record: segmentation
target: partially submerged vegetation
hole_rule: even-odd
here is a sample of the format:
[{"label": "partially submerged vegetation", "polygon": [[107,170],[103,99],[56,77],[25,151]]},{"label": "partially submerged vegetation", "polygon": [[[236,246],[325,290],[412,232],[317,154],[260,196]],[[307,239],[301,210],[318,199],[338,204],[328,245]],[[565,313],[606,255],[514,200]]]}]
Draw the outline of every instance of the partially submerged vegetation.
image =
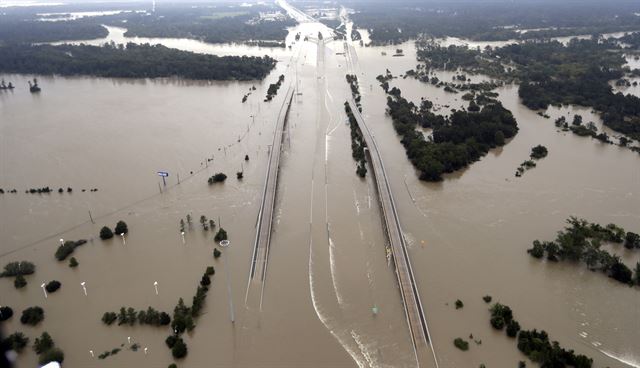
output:
[{"label": "partially submerged vegetation", "polygon": [[536,145],[538,146],[533,147],[530,154],[530,159],[523,162],[518,168],[516,172],[515,176],[518,177],[522,176],[526,169],[527,170],[533,168],[537,166],[536,161],[541,159],[547,156],[548,152],[547,148],[541,145]]},{"label": "partially submerged vegetation", "polygon": [[628,266],[624,264],[618,255],[612,254],[602,248],[602,243],[623,244],[626,249],[640,249],[640,235],[633,232],[627,232],[622,228],[614,224],[603,226],[596,223],[590,223],[583,219],[572,217],[567,220],[567,226],[558,233],[555,241],[543,241],[535,240],[532,247],[526,251],[534,258],[541,259],[546,256],[546,260],[554,262],[565,261],[574,263],[584,262],[590,270],[598,270],[619,282],[631,285],[640,285],[640,262],[635,266],[635,275]]},{"label": "partially submerged vegetation", "polygon": [[279,89],[284,81],[285,77],[284,75],[280,75],[278,78],[277,82],[275,83],[270,84],[268,88],[266,97],[264,101],[266,101],[264,102],[270,101],[276,96]]},{"label": "partially submerged vegetation", "polygon": [[155,310],[155,309],[149,306],[146,310],[141,310],[137,311],[131,307],[121,307],[118,313],[112,312],[105,312],[102,318],[102,322],[107,325],[110,325],[117,321],[117,325],[126,325],[133,326],[137,323],[141,325],[164,326],[169,325],[171,318],[168,313]]},{"label": "partially submerged vegetation", "polygon": [[593,360],[583,355],[575,354],[573,350],[564,350],[557,341],[551,341],[545,331],[529,330],[521,330],[520,325],[514,318],[511,308],[496,302],[490,309],[491,318],[490,322],[493,327],[498,330],[502,330],[506,326],[506,335],[512,338],[517,337],[517,348],[534,362],[538,363],[543,367],[560,367],[589,368],[593,365]]},{"label": "partially submerged vegetation", "polygon": [[[366,145],[363,138],[355,117],[348,102],[344,102],[345,110],[349,122],[351,139],[352,157],[356,162],[356,174],[362,178],[365,177],[367,172],[365,151]],[[351,75],[347,74],[346,79],[350,86],[353,99],[360,110],[360,100],[361,98],[359,88],[358,80],[356,75]]]},{"label": "partially submerged vegetation", "polygon": [[101,46],[77,45],[33,45],[15,44],[0,46],[0,72],[11,73],[75,76],[76,75],[88,75],[102,77],[137,78],[160,78],[175,77],[200,80],[246,80],[263,79],[274,67],[276,62],[272,57],[226,56],[205,55],[173,49],[160,45],[139,45],[130,43],[125,46],[112,44]]},{"label": "partially submerged vegetation", "polygon": [[[422,100],[421,105],[417,106],[401,96],[401,91],[395,87],[389,90],[387,99],[388,111],[392,118],[395,130],[400,136],[408,157],[414,166],[420,173],[420,179],[428,181],[440,181],[444,173],[450,173],[463,168],[478,160],[487,153],[490,149],[504,145],[508,139],[514,136],[518,130],[516,121],[509,110],[505,109],[500,102],[494,100],[476,111],[455,111],[449,116],[437,115],[431,111],[433,104],[428,100]],[[419,126],[432,129],[432,136],[428,139],[420,132],[415,129]]]}]

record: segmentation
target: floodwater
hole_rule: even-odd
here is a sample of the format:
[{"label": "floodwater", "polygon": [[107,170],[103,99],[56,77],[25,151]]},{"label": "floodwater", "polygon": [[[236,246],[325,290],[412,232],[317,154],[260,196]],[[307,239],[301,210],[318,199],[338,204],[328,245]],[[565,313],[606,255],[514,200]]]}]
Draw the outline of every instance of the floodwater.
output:
[{"label": "floodwater", "polygon": [[[200,82],[90,78],[39,77],[43,92],[32,96],[25,87],[28,76],[2,75],[19,88],[0,94],[0,189],[18,189],[18,194],[0,194],[0,264],[22,260],[34,262],[38,268],[25,289],[15,290],[10,279],[0,279],[0,305],[10,305],[17,315],[3,325],[5,333],[20,330],[33,339],[46,329],[66,354],[65,365],[75,367],[166,366],[173,361],[163,339],[171,333],[169,328],[106,326],[99,321],[103,313],[127,306],[171,311],[180,296],[189,303],[205,267],[213,264],[217,271],[203,312],[193,333],[185,335],[190,353],[180,367],[222,366],[353,367],[416,366],[394,272],[386,256],[384,235],[373,181],[356,177],[343,103],[350,93],[344,75],[349,72],[359,75],[364,115],[379,144],[398,209],[440,367],[510,367],[525,359],[512,339],[491,330],[484,294],[511,306],[522,327],[544,329],[564,346],[595,358],[594,366],[639,367],[640,293],[580,266],[539,262],[525,253],[534,239],[551,239],[571,214],[604,224],[612,222],[636,232],[640,231],[640,170],[637,153],[557,131],[552,121],[560,114],[580,112],[586,121],[598,119],[587,110],[572,107],[550,110],[551,119],[542,118],[519,103],[515,85],[499,89],[501,99],[517,118],[521,131],[508,144],[440,183],[420,183],[385,113],[386,97],[374,77],[388,69],[396,76],[416,67],[415,50],[411,43],[404,44],[405,57],[381,56],[396,48],[352,46],[352,63],[346,62],[344,43],[335,41],[323,45],[299,41],[279,55],[276,69],[262,82]],[[244,303],[256,221],[273,129],[288,83],[298,86],[285,134],[272,239],[262,310],[248,307]],[[409,78],[392,80],[413,102],[424,97],[451,108],[463,105],[459,96]],[[216,220],[228,231],[231,244],[217,261],[212,258],[212,232],[199,228],[200,214]],[[52,257],[60,239],[95,238],[74,253],[80,264],[75,270]],[[518,179],[515,170],[537,143],[548,147],[550,155]],[[113,224],[122,218],[130,228],[125,244],[118,238],[103,242],[96,237],[101,226]],[[46,320],[35,328],[19,325],[20,311],[35,304],[45,308]],[[149,352],[127,350],[101,361],[96,355],[127,343],[128,336]],[[73,194],[24,194],[25,188],[73,186]],[[312,35],[328,31],[321,24],[306,22],[291,30],[287,45],[297,32]],[[281,74],[287,75],[279,94],[271,103],[262,102],[268,87]],[[483,342],[462,353],[453,346],[452,339],[472,335]],[[45,299],[39,284],[56,278],[63,287]],[[195,224],[181,240],[178,222],[190,212]],[[19,367],[34,366],[37,358],[29,348],[19,357]],[[206,179],[218,171],[229,175],[225,184],[207,185]],[[631,266],[639,256],[620,248],[614,249]],[[230,323],[227,281],[231,290],[236,322]],[[155,172],[169,171],[166,188]],[[243,105],[241,99],[254,84],[257,88]],[[454,300],[461,299],[466,307],[456,311]],[[233,173],[244,170],[244,180],[238,181]],[[441,73],[440,79],[450,80],[452,73]],[[79,284],[85,281],[87,297]]]}]

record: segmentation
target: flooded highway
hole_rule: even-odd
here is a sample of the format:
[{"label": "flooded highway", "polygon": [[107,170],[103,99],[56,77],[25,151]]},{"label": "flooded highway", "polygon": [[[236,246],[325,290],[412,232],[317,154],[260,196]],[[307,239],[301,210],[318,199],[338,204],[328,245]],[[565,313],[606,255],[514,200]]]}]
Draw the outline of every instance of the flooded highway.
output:
[{"label": "flooded highway", "polygon": [[[38,77],[43,93],[33,96],[25,87],[30,76],[1,75],[19,88],[0,94],[0,188],[19,191],[0,195],[0,264],[28,260],[38,267],[25,288],[16,291],[10,279],[0,279],[0,305],[10,305],[16,313],[37,304],[45,308],[45,321],[36,327],[24,327],[15,316],[4,324],[4,332],[21,331],[33,339],[46,330],[65,352],[65,367],[168,366],[173,360],[164,342],[171,328],[146,326],[106,326],[99,320],[105,311],[117,311],[121,306],[172,312],[180,296],[190,302],[203,270],[211,264],[216,270],[205,306],[194,331],[184,335],[190,351],[179,367],[225,366],[242,367],[413,367],[417,364],[378,203],[375,180],[356,176],[344,103],[352,95],[344,75],[353,72],[359,77],[363,113],[383,158],[440,367],[513,367],[524,358],[510,338],[493,330],[483,295],[509,305],[524,328],[545,330],[562,345],[594,359],[594,366],[639,367],[640,293],[578,265],[541,263],[525,253],[534,239],[551,240],[572,214],[602,224],[615,223],[631,231],[640,231],[640,166],[635,152],[556,130],[553,119],[577,113],[601,126],[599,118],[588,109],[574,107],[550,108],[548,120],[521,105],[515,84],[498,88],[499,98],[516,117],[520,131],[510,142],[440,183],[420,182],[385,112],[387,98],[375,77],[388,69],[397,77],[417,65],[414,43],[385,47],[366,47],[348,40],[349,60],[342,40],[317,40],[318,31],[328,38],[330,29],[299,14],[302,23],[290,30],[286,48],[267,52],[278,60],[276,68],[263,82],[190,82],[174,79],[138,80],[74,77]],[[282,147],[262,309],[244,302],[271,144],[289,83],[295,87]],[[460,96],[407,77],[388,82],[417,104],[422,96],[441,106],[459,107],[467,104]],[[221,249],[225,258],[213,259],[213,231],[203,231],[197,222],[181,239],[179,221],[189,214],[196,220],[204,214],[228,232],[231,246]],[[263,55],[266,50],[239,45],[192,45],[168,40],[167,44],[202,53]],[[60,238],[90,240],[73,254],[81,265],[73,269],[53,258]],[[521,178],[514,178],[514,171],[537,143],[549,148],[549,156]],[[119,238],[103,241],[98,238],[100,227],[124,220],[130,226],[125,245]],[[96,355],[124,344],[129,336],[149,352],[125,350],[102,361]],[[284,73],[285,83],[272,102],[263,102],[268,86]],[[472,334],[480,343],[461,353],[451,341]],[[56,279],[63,287],[45,299],[38,285]],[[34,367],[38,358],[29,348],[19,358],[19,367]],[[638,254],[613,248],[630,267],[638,261]],[[228,271],[236,322],[230,322],[226,277]],[[221,171],[229,176],[224,184],[207,185],[207,178]],[[48,186],[56,189],[51,194],[25,194],[26,188]],[[403,48],[405,57],[388,57],[395,48]],[[157,171],[170,172],[164,187]],[[439,72],[440,80],[450,80],[455,73]],[[58,188],[73,187],[73,193],[56,193]],[[455,310],[455,299],[464,301],[464,309]],[[297,32],[311,39],[295,41]],[[241,99],[255,86],[245,103]],[[86,282],[87,297],[79,283]]]}]

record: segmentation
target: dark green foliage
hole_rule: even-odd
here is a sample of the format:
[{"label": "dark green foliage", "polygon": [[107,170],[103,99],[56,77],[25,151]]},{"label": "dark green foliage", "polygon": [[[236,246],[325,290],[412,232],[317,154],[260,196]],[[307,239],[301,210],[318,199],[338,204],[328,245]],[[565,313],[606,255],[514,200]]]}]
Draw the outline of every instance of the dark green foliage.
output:
[{"label": "dark green foliage", "polygon": [[463,339],[458,337],[459,338],[454,339],[454,345],[459,349],[463,351],[467,351],[469,348],[469,343]]},{"label": "dark green foliage", "polygon": [[46,351],[40,355],[39,360],[39,364],[42,365],[46,365],[47,363],[54,362],[62,363],[64,360],[64,353],[61,349],[57,348],[54,347]]},{"label": "dark green foliage", "polygon": [[[534,38],[540,38],[621,31],[637,30],[638,19],[632,13],[639,11],[633,2],[615,2],[603,7],[601,2],[581,2],[581,7],[575,7],[572,3],[560,2],[539,2],[535,1],[519,3],[458,1],[436,2],[429,6],[419,7],[415,1],[396,1],[392,2],[354,2],[355,12],[349,16],[355,21],[354,28],[363,28],[369,30],[372,43],[377,44],[400,43],[424,35],[436,37],[454,36],[479,40],[500,40]],[[511,27],[515,24],[521,28],[540,29],[521,34]]]},{"label": "dark green foliage", "polygon": [[56,280],[53,280],[46,284],[45,288],[47,292],[52,293],[56,291],[61,287],[61,283],[60,282]]},{"label": "dark green foliage", "polygon": [[30,307],[26,309],[22,312],[22,315],[20,320],[22,324],[34,326],[36,325],[44,319],[44,310],[40,307],[36,306],[34,307]]},{"label": "dark green foliage", "polygon": [[117,319],[118,318],[116,313],[114,312],[105,312],[102,318],[102,322],[106,324],[106,325],[110,325],[114,323]]},{"label": "dark green foliage", "polygon": [[184,299],[180,298],[178,303],[174,309],[173,319],[171,323],[171,328],[179,334],[183,333],[186,331],[191,331],[195,328],[195,324],[190,308],[185,305],[183,300]]},{"label": "dark green foliage", "polygon": [[47,332],[43,332],[41,336],[35,339],[33,346],[33,348],[36,353],[37,354],[41,354],[54,347],[55,345],[51,337]]},{"label": "dark green foliage", "polygon": [[173,363],[169,365],[168,368],[177,368],[177,365],[174,363]]},{"label": "dark green foliage", "polygon": [[70,268],[74,268],[78,266],[79,264],[75,257],[71,257],[69,262],[69,266]]},{"label": "dark green foliage", "polygon": [[521,328],[518,322],[514,320],[511,320],[507,325],[506,332],[509,337],[516,337]]},{"label": "dark green foliage", "polygon": [[[351,139],[352,157],[357,163],[356,174],[362,178],[366,176],[367,169],[366,168],[366,157],[364,151],[366,147],[366,143],[365,143],[356,120],[355,116],[352,111],[348,102],[345,102],[345,111],[347,115],[351,131]],[[356,87],[357,89],[357,78],[353,76],[355,79]],[[350,81],[350,75],[347,75],[347,80]],[[352,84],[352,90],[354,88]],[[358,95],[359,97],[359,90]]]},{"label": "dark green foliage", "polygon": [[205,274],[211,276],[215,274],[215,270],[213,266],[208,266],[205,272]]},{"label": "dark green foliage", "polygon": [[19,275],[15,278],[14,282],[14,286],[16,289],[20,289],[26,286],[27,284],[27,282],[23,275]]},{"label": "dark green foliage", "polygon": [[109,227],[105,226],[101,228],[99,235],[102,240],[105,240],[113,238],[114,235],[112,231]]},{"label": "dark green foliage", "polygon": [[487,295],[482,298],[485,303],[490,303],[492,301],[492,297],[488,295]]},{"label": "dark green foliage", "polygon": [[118,325],[128,324],[128,325],[132,326],[136,323],[137,319],[137,314],[134,308],[130,307],[126,308],[125,307],[121,307],[118,314]]},{"label": "dark green foliage", "polygon": [[22,261],[20,262],[11,262],[4,266],[4,271],[0,275],[0,277],[12,277],[20,275],[27,275],[35,273],[35,266],[32,262]]},{"label": "dark green foliage", "polygon": [[169,335],[165,340],[165,342],[167,346],[169,349],[173,348],[179,338],[178,336],[174,335]]},{"label": "dark green foliage", "polygon": [[201,280],[200,285],[204,287],[209,286],[211,283],[210,277],[205,273],[202,277]]},{"label": "dark green foliage", "polygon": [[577,368],[591,368],[593,360],[583,355],[576,355],[573,350],[564,350],[556,341],[550,342],[548,335],[545,331],[539,331],[535,330],[530,331],[524,330],[518,334],[518,349],[535,362],[540,364],[543,367],[562,367],[569,366]]},{"label": "dark green foliage", "polygon": [[[405,148],[408,157],[416,169],[420,171],[420,179],[428,181],[440,181],[444,173],[450,173],[463,168],[478,160],[492,148],[499,146],[496,140],[496,132],[501,131],[506,139],[513,137],[518,131],[517,124],[510,111],[506,109],[498,102],[485,105],[480,112],[454,111],[449,118],[442,115],[436,115],[429,111],[421,109],[399,96],[387,98],[388,111],[392,118],[396,132],[402,137],[401,141]],[[433,141],[426,141],[423,134],[415,129],[417,125],[433,128]]]},{"label": "dark green foliage", "polygon": [[[204,305],[204,303],[208,290],[208,286],[200,285],[197,289],[196,294],[193,298],[191,310],[192,317],[198,317]],[[210,283],[210,279],[205,275],[201,281],[201,283],[207,281],[208,279]]]},{"label": "dark green foliage", "polygon": [[8,306],[3,306],[1,307],[0,308],[0,322],[3,321],[5,321],[12,317],[14,313],[12,308]]},{"label": "dark green foliage", "polygon": [[640,262],[637,262],[636,264],[634,276],[634,281],[636,285],[640,286]]},{"label": "dark green foliage", "polygon": [[519,361],[518,364],[518,368],[526,368],[526,363],[523,361]]},{"label": "dark green foliage", "polygon": [[188,351],[187,347],[182,338],[177,338],[177,340],[171,350],[172,350],[172,355],[175,359],[179,359],[183,358],[187,355]]},{"label": "dark green foliage", "polygon": [[213,252],[214,259],[215,257],[216,259],[220,257],[222,253],[221,252],[221,251],[216,248],[215,248]]},{"label": "dark green foliage", "polygon": [[455,301],[455,307],[456,309],[460,309],[464,307],[464,303],[460,300],[459,299]]},{"label": "dark green foliage", "polygon": [[126,234],[128,233],[128,229],[127,224],[123,221],[118,221],[116,225],[114,230],[115,234],[121,235],[122,234]]},{"label": "dark green foliage", "polygon": [[601,242],[607,242],[620,244],[626,241],[627,236],[624,229],[614,224],[610,224],[605,227],[595,223],[590,223],[583,219],[572,217],[567,220],[568,226],[557,234],[556,241],[548,242],[542,242],[535,240],[532,247],[527,252],[536,258],[542,258],[546,251],[547,259],[554,261],[566,260],[575,262],[582,261],[591,269],[600,270],[621,283],[633,284],[633,273],[620,259],[617,255],[613,255],[601,248]]},{"label": "dark green foliage", "polygon": [[18,43],[47,42],[66,40],[91,39],[104,37],[108,34],[107,30],[98,23],[91,24],[83,20],[55,22],[45,22],[34,19],[25,19],[21,17],[9,15],[4,15],[0,17],[0,44],[5,42]]},{"label": "dark green foliage", "polygon": [[541,145],[536,145],[538,146],[533,147],[531,151],[530,157],[533,159],[540,159],[546,157],[548,153],[548,151],[546,147]]},{"label": "dark green foliage", "polygon": [[511,309],[507,306],[503,305],[499,303],[495,303],[490,310],[491,314],[491,318],[490,323],[495,329],[502,330],[504,326],[512,322],[513,316]]},{"label": "dark green foliage", "polygon": [[160,312],[149,306],[146,311],[142,310],[138,311],[137,316],[138,323],[142,325],[163,326],[169,325],[171,320],[169,315],[165,312]]},{"label": "dark green foliage", "polygon": [[73,75],[91,75],[101,77],[140,78],[153,78],[176,77],[188,79],[217,80],[247,80],[262,79],[274,68],[276,61],[270,57],[226,56],[222,57],[195,53],[173,49],[160,45],[137,45],[129,42],[126,47],[109,44],[105,46],[73,45],[6,45],[0,47],[0,71],[5,73]]},{"label": "dark green foliage", "polygon": [[216,174],[212,176],[208,179],[208,183],[209,185],[217,183],[223,182],[226,180],[227,176],[223,173],[216,173]]},{"label": "dark green foliage", "polygon": [[625,237],[625,241],[624,245],[627,249],[640,248],[640,235],[637,234],[633,232],[627,232]]},{"label": "dark green foliage", "polygon": [[1,345],[15,351],[15,352],[20,353],[27,345],[30,339],[23,334],[24,333],[19,332],[15,332],[3,340]]},{"label": "dark green foliage", "polygon": [[[66,241],[56,249],[55,256],[58,261],[62,261],[66,259],[69,255],[73,253],[76,248],[86,243],[86,240],[82,239],[77,241]],[[101,234],[102,237],[102,231]]]},{"label": "dark green foliage", "polygon": [[267,95],[265,99],[265,101],[271,101],[276,94],[277,96],[277,93],[284,80],[284,75],[280,75],[277,82],[275,83],[270,84],[267,91]]},{"label": "dark green foliage", "polygon": [[223,240],[228,240],[228,236],[226,231],[221,227],[216,234],[214,238],[215,242],[219,242]]}]

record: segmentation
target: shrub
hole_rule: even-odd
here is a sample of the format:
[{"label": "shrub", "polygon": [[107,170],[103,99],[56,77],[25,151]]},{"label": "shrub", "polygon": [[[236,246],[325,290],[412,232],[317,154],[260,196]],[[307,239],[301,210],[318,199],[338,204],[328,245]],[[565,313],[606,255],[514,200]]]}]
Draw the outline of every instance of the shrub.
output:
[{"label": "shrub", "polygon": [[462,301],[458,299],[458,300],[455,301],[455,307],[456,309],[460,309],[464,307],[464,305]]},{"label": "shrub", "polygon": [[505,322],[503,318],[499,316],[494,316],[496,317],[491,317],[490,324],[496,329],[500,330],[504,328],[505,324]]},{"label": "shrub", "polygon": [[181,338],[177,338],[176,342],[172,348],[172,355],[174,358],[179,359],[183,358],[187,355],[188,351],[187,347],[183,340]]},{"label": "shrub", "polygon": [[210,277],[206,274],[204,274],[201,279],[200,284],[202,286],[207,286],[211,284],[211,282]]},{"label": "shrub", "polygon": [[105,226],[100,230],[100,231],[99,235],[102,240],[104,240],[112,238],[114,235],[111,229]]},{"label": "shrub", "polygon": [[55,280],[48,282],[47,285],[45,287],[46,291],[50,293],[52,293],[56,291],[61,287],[61,283],[59,281]]},{"label": "shrub", "polygon": [[18,275],[14,281],[14,286],[16,289],[20,289],[26,286],[27,284],[27,282],[23,275]]},{"label": "shrub", "polygon": [[36,306],[34,307],[30,307],[24,310],[20,319],[22,324],[34,326],[36,325],[44,319],[44,310],[40,307]]},{"label": "shrub", "polygon": [[123,221],[118,221],[115,227],[115,233],[119,235],[124,233],[125,234],[129,233],[128,232],[128,229],[127,224]]},{"label": "shrub", "polygon": [[70,268],[74,268],[78,266],[79,264],[75,257],[71,257],[70,261],[69,262],[69,266]]},{"label": "shrub", "polygon": [[520,326],[518,322],[514,320],[511,320],[507,325],[506,332],[509,337],[516,337],[518,333],[520,330]]},{"label": "shrub", "polygon": [[216,173],[215,175],[211,176],[208,180],[208,184],[210,185],[216,183],[223,182],[226,180],[227,176],[223,173]]},{"label": "shrub", "polygon": [[0,275],[0,277],[12,277],[20,275],[27,275],[35,273],[35,266],[33,263],[25,261],[21,261],[19,262],[11,262],[4,266],[4,271]]},{"label": "shrub", "polygon": [[174,363],[173,363],[169,365],[168,368],[177,368],[177,365]]},{"label": "shrub", "polygon": [[110,325],[114,323],[117,319],[117,314],[113,312],[105,312],[102,318],[102,322],[106,324],[106,325]]},{"label": "shrub", "polygon": [[206,274],[210,276],[214,275],[215,274],[215,270],[213,266],[208,266],[205,273]]},{"label": "shrub", "polygon": [[217,242],[219,242],[223,240],[228,240],[228,236],[226,231],[222,228],[220,228],[213,239]]},{"label": "shrub", "polygon": [[53,348],[55,345],[51,337],[48,333],[49,332],[43,332],[41,336],[38,338],[36,338],[34,344],[33,343],[33,348],[36,353],[37,354],[41,354]]},{"label": "shrub", "polygon": [[215,257],[216,259],[220,257],[221,255],[221,251],[216,248],[215,248],[213,252],[214,259]]},{"label": "shrub", "polygon": [[173,348],[176,343],[178,339],[179,338],[175,335],[170,335],[164,340],[169,349]]},{"label": "shrub", "polygon": [[6,306],[2,306],[1,308],[0,306],[0,321],[5,321],[12,317],[14,313],[11,307]]},{"label": "shrub", "polygon": [[454,339],[454,345],[459,349],[463,351],[467,351],[469,349],[469,345],[467,341],[463,340],[464,339],[457,337],[459,338]]},{"label": "shrub", "polygon": [[63,244],[59,246],[55,253],[55,257],[58,261],[62,261],[66,259],[70,255],[74,252],[75,248],[82,245],[86,243],[86,240],[82,239],[77,241],[67,241]]},{"label": "shrub", "polygon": [[492,297],[488,295],[487,295],[482,298],[485,303],[490,303],[492,301]]},{"label": "shrub", "polygon": [[62,363],[64,360],[64,354],[62,350],[58,348],[53,348],[49,350],[48,350],[41,355],[39,359],[39,364],[41,365],[45,365],[50,362],[54,362]]},{"label": "shrub", "polygon": [[28,344],[29,338],[24,335],[23,333],[19,332],[15,332],[2,341],[2,344],[8,348],[15,351],[15,352],[20,353],[26,346]]}]

